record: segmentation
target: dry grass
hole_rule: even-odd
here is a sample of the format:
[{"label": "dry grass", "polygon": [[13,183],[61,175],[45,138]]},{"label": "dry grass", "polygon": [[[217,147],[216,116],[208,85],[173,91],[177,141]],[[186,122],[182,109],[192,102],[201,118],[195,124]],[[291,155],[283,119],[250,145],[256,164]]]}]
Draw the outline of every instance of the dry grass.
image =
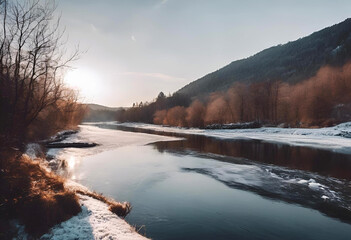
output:
[{"label": "dry grass", "polygon": [[[38,162],[34,162],[28,157],[15,150],[7,150],[0,153],[0,221],[5,222],[10,219],[15,218],[20,220],[25,226],[27,232],[35,237],[39,236],[46,232],[56,224],[66,220],[79,213],[81,209],[78,198],[74,192],[67,190],[64,186],[64,179],[42,168]],[[2,237],[6,236],[6,232]],[[3,229],[0,230],[3,234]]]},{"label": "dry grass", "polygon": [[85,195],[101,201],[108,205],[110,211],[123,218],[131,211],[131,206],[129,202],[120,203],[115,201],[100,194],[86,190],[68,190],[64,185],[65,179],[49,171],[42,167],[39,161],[34,161],[16,149],[7,148],[6,150],[0,148],[0,239],[11,239],[15,236],[8,221],[12,219],[18,219],[25,227],[27,233],[36,238],[47,232],[53,226],[72,217],[80,212],[81,208],[77,194]]},{"label": "dry grass", "polygon": [[118,216],[123,218],[127,216],[130,212],[132,208],[130,203],[128,202],[122,202],[124,203],[117,202],[114,200],[106,197],[101,194],[84,190],[76,190],[76,193],[88,196],[103,202],[107,204],[109,206],[109,210],[114,213]]}]

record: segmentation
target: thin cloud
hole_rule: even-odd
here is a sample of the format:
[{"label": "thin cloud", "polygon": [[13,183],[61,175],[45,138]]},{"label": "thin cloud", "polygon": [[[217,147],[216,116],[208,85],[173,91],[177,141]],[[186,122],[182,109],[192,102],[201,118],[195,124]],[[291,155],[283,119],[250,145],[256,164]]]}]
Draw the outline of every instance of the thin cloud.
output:
[{"label": "thin cloud", "polygon": [[97,32],[98,31],[97,27],[93,24],[90,24],[90,27],[93,32]]},{"label": "thin cloud", "polygon": [[136,39],[134,35],[132,35],[131,38],[132,41],[136,42]]},{"label": "thin cloud", "polygon": [[156,4],[155,7],[158,8],[167,3],[169,0],[162,0]]},{"label": "thin cloud", "polygon": [[126,76],[143,77],[153,78],[169,82],[173,82],[184,81],[187,79],[178,77],[168,75],[161,73],[151,73],[133,72],[124,72],[119,75]]}]

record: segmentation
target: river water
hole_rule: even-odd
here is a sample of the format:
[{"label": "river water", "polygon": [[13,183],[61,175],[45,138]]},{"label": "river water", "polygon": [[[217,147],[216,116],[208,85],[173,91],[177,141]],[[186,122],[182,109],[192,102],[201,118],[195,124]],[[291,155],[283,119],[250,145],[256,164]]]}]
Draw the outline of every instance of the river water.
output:
[{"label": "river water", "polygon": [[64,149],[61,156],[70,159],[68,168],[64,171],[66,175],[96,191],[120,201],[130,201],[133,207],[132,211],[126,218],[127,222],[136,227],[139,232],[153,239],[350,239],[351,233],[351,156],[347,154],[337,153],[331,151],[269,143],[256,140],[220,140],[203,136],[183,135],[176,139],[148,141],[146,145],[140,140],[157,133],[140,133],[144,130],[99,124],[91,129],[99,127],[100,131],[96,141],[103,139],[105,133],[109,141],[122,142],[126,139],[138,139],[139,144],[123,144],[87,154],[85,149]]}]

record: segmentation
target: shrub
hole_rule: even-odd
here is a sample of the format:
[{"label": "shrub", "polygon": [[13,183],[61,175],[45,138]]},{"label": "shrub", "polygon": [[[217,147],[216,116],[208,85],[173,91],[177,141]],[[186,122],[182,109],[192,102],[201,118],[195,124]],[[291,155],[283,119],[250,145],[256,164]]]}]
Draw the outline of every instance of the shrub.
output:
[{"label": "shrub", "polygon": [[8,222],[9,219],[19,219],[25,226],[27,232],[32,236],[37,237],[48,231],[53,226],[72,217],[80,212],[81,208],[77,197],[75,193],[64,188],[64,179],[46,170],[38,162],[32,161],[27,155],[22,155],[19,151],[11,150],[2,150],[0,153],[0,207],[1,207],[0,222]]}]

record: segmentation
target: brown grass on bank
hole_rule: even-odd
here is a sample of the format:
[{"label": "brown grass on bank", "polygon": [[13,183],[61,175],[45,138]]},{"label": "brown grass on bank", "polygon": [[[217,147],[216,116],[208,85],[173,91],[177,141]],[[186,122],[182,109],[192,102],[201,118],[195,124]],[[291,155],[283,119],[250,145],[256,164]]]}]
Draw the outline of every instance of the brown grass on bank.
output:
[{"label": "brown grass on bank", "polygon": [[132,208],[130,203],[128,202],[122,202],[124,203],[117,202],[112,199],[106,197],[101,194],[84,190],[76,190],[76,193],[90,197],[96,199],[105,203],[109,206],[109,210],[114,213],[118,216],[123,218],[127,216],[130,212]]},{"label": "brown grass on bank", "polygon": [[74,192],[67,190],[64,186],[64,180],[56,175],[47,171],[37,162],[32,161],[28,156],[22,154],[18,151],[10,150],[0,152],[0,227],[0,238],[6,238],[10,235],[7,223],[9,219],[19,219],[21,223],[25,225],[26,231],[33,236],[37,237],[47,232],[50,228],[59,223],[66,220],[79,213],[81,209],[78,198]]},{"label": "brown grass on bank", "polygon": [[101,201],[108,205],[110,211],[123,218],[131,212],[131,205],[127,202],[120,203],[115,201],[100,194],[87,190],[83,190],[71,188],[65,188],[65,179],[44,168],[40,163],[41,159],[34,160],[30,159],[27,155],[23,155],[18,149],[9,147],[0,147],[0,239],[11,239],[16,236],[16,231],[10,223],[10,220],[15,219],[25,226],[25,231],[35,238],[47,232],[50,228],[59,223],[67,220],[81,211],[78,194],[85,195]]}]

